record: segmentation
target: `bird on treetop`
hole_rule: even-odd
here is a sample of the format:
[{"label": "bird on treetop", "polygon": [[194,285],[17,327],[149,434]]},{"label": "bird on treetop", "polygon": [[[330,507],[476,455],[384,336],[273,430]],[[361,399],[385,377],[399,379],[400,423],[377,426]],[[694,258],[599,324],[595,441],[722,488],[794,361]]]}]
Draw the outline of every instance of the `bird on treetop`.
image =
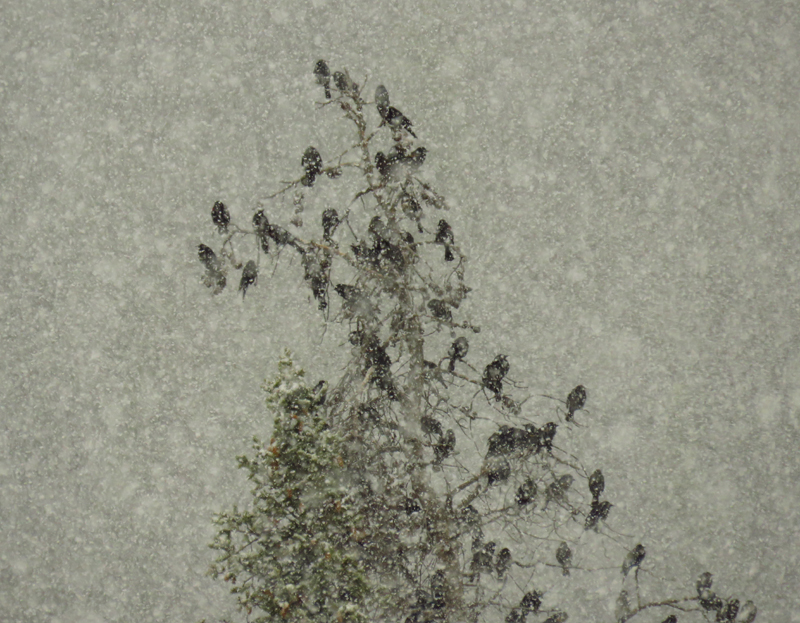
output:
[{"label": "bird on treetop", "polygon": [[638,569],[646,555],[645,547],[640,543],[635,546],[627,555],[622,565],[621,571],[624,576],[627,576],[631,569],[635,567]]},{"label": "bird on treetop", "polygon": [[330,72],[327,64],[325,60],[321,59],[317,61],[314,70],[314,74],[318,84],[324,87],[324,90],[326,99],[331,99],[330,84]]},{"label": "bird on treetop", "polygon": [[243,295],[243,300],[246,295],[246,292],[249,287],[257,284],[258,273],[256,263],[252,260],[248,261],[243,270],[239,287],[239,291],[242,291]]},{"label": "bird on treetop", "polygon": [[589,489],[592,495],[593,499],[598,500],[603,493],[605,484],[603,475],[601,470],[597,469],[590,475],[588,483]]},{"label": "bird on treetop", "polygon": [[220,234],[227,233],[228,224],[230,223],[230,215],[226,206],[220,201],[216,201],[213,206],[211,214],[213,223],[217,226]]},{"label": "bird on treetop", "polygon": [[446,220],[440,218],[434,243],[444,245],[444,259],[449,262],[454,260],[454,258],[450,245],[454,244],[454,239],[453,230]]},{"label": "bird on treetop", "polygon": [[587,393],[583,385],[578,385],[568,395],[566,402],[567,413],[565,421],[570,422],[573,418],[575,412],[583,408],[586,402],[587,397]]},{"label": "bird on treetop", "polygon": [[333,233],[341,222],[338,213],[335,209],[326,209],[322,215],[323,237],[326,241],[330,241]]},{"label": "bird on treetop", "polygon": [[448,356],[450,359],[448,367],[448,371],[452,373],[455,369],[455,362],[458,360],[462,360],[467,355],[469,348],[469,344],[467,338],[463,336],[460,336],[452,343],[448,351]]},{"label": "bird on treetop", "polygon": [[562,575],[569,576],[571,571],[569,571],[572,561],[572,552],[567,543],[568,542],[562,541],[559,546],[556,552],[556,560],[562,568]]}]

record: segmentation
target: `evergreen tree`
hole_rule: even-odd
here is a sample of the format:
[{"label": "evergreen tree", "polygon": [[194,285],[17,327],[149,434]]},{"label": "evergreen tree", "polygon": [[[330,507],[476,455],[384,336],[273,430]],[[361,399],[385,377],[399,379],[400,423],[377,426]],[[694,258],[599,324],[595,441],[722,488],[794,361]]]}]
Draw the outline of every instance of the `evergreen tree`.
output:
[{"label": "evergreen tree", "polygon": [[[336,72],[331,86],[326,62],[319,61],[313,74],[324,87],[323,114],[336,109],[354,126],[356,144],[331,163],[322,159],[327,150],[308,147],[297,160],[299,176],[270,198],[293,193],[297,213],[302,212],[304,193],[325,191],[324,181],[355,184],[351,205],[324,209],[313,232],[304,236],[300,219],[293,220],[297,234],[270,222],[267,208],[259,204],[250,228],[237,226],[227,213],[223,229],[216,208],[211,221],[225,237],[218,256],[204,244],[199,255],[206,268],[205,284],[220,294],[228,269],[243,269],[234,242],[253,249],[258,258],[245,264],[240,289],[265,287],[257,278],[260,257],[286,249],[301,256],[300,274],[325,319],[345,325],[351,360],[340,378],[310,389],[287,357],[279,362],[279,377],[268,389],[268,406],[275,419],[271,444],[255,443],[255,459],[238,459],[254,483],[252,508],[220,514],[214,547],[222,552],[212,571],[231,583],[243,609],[259,621],[342,621],[471,622],[486,620],[566,622],[575,600],[559,603],[557,586],[567,586],[583,573],[592,573],[602,582],[616,582],[616,619],[621,622],[653,609],[658,616],[730,617],[733,602],[712,592],[710,574],[689,593],[665,598],[667,589],[655,579],[640,587],[640,570],[645,572],[643,546],[617,545],[620,557],[610,561],[597,539],[612,540],[613,504],[605,498],[603,472],[585,468],[569,446],[571,430],[588,400],[583,385],[567,392],[558,416],[542,417],[516,397],[511,361],[502,352],[482,363],[469,357],[469,339],[480,330],[459,316],[461,304],[469,294],[459,234],[440,214],[449,208],[443,197],[418,175],[427,157],[408,118],[391,104],[389,91],[380,84],[371,103],[346,71]],[[472,431],[488,419],[499,423],[483,439]],[[253,293],[245,304],[258,303]]]}]

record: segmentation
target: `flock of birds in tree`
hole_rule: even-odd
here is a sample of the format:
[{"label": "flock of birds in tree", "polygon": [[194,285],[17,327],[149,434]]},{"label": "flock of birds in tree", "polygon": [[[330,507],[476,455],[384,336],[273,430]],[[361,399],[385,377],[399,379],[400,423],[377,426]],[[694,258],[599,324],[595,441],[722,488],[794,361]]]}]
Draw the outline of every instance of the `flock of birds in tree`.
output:
[{"label": "flock of birds in tree", "polygon": [[[268,255],[273,244],[278,248],[291,247],[303,257],[304,275],[321,310],[327,309],[331,255],[321,245],[304,243],[284,228],[271,223],[261,208],[253,215],[253,232],[256,237],[262,252]],[[516,452],[552,452],[558,424],[549,422],[540,428],[530,423],[518,428],[505,425],[489,437],[485,471],[489,487],[507,481],[511,472],[508,456]],[[406,232],[401,240],[395,240],[379,216],[375,216],[368,226],[369,242],[362,240],[349,246],[356,260],[376,269],[387,268],[404,269],[417,246],[412,233]],[[365,375],[369,370],[371,383],[394,401],[399,400],[399,391],[391,375],[392,361],[377,334],[357,330],[351,333],[350,342],[363,348]],[[696,582],[699,603],[705,611],[716,612],[716,623],[753,623],[758,609],[749,600],[740,608],[738,599],[722,600],[712,590],[712,575],[706,571]],[[494,541],[484,543],[479,535],[473,539],[470,569],[473,581],[480,573],[491,573],[502,579],[512,563],[512,551],[506,546],[495,552],[497,545]],[[386,154],[380,151],[375,154],[375,167],[384,182],[404,169],[412,173],[424,163],[427,153],[423,146],[409,152],[399,142]],[[592,501],[583,529],[598,531],[601,522],[606,520],[613,505],[602,497],[606,480],[599,468],[587,478]],[[382,125],[417,138],[410,119],[391,104],[388,89],[379,84],[373,97]],[[343,95],[360,95],[360,88],[344,71],[331,74],[326,61],[319,60],[312,71],[327,100],[333,99],[332,85]],[[440,421],[424,415],[420,423],[423,433],[433,439],[434,464],[438,465],[454,452],[456,441],[454,429],[443,430]],[[504,400],[503,385],[510,369],[507,356],[500,354],[484,368],[479,385],[498,402]],[[202,282],[217,294],[226,287],[226,266],[209,246],[200,243],[197,254],[206,271]],[[322,173],[333,179],[342,175],[339,167],[325,168],[319,151],[310,145],[301,158],[303,174],[298,183],[311,188]],[[444,574],[440,571],[432,575],[430,592],[420,597],[405,623],[420,623],[423,610],[444,608]],[[359,287],[347,284],[334,284],[333,289],[341,297],[343,310],[353,316],[370,317],[372,304]],[[530,590],[505,619],[506,623],[524,623],[528,614],[539,613],[543,593]],[[574,479],[568,474],[556,478],[544,488],[544,509],[551,502],[563,504]],[[440,218],[432,243],[444,247],[444,262],[453,262],[454,233],[447,221]],[[322,240],[329,247],[337,246],[333,236],[342,222],[336,209],[327,209],[321,214]],[[461,336],[453,341],[447,352],[447,372],[455,374],[457,362],[464,362],[469,350],[468,338]],[[586,388],[579,384],[567,395],[565,421],[572,422],[576,412],[584,408],[587,398]],[[424,233],[421,206],[412,194],[403,194],[400,204],[404,215],[415,222],[419,233]],[[539,493],[537,482],[529,477],[517,488],[514,498],[519,508],[533,504]],[[644,546],[638,543],[625,557],[621,569],[624,578],[634,569],[637,575],[646,554]],[[231,222],[230,212],[220,200],[211,209],[212,221],[221,235],[228,235]],[[239,286],[243,297],[258,282],[258,264],[250,259],[243,266]],[[569,576],[573,563],[573,552],[565,540],[555,550],[555,559],[564,576]],[[453,314],[446,302],[432,298],[426,304],[433,317],[442,322],[450,322]],[[617,601],[617,621],[625,621],[632,613],[626,590],[622,590]],[[327,382],[321,381],[314,389],[320,404],[324,403]],[[568,618],[565,613],[555,612],[543,623],[563,623]],[[405,507],[409,513],[421,511],[417,502],[409,498]],[[461,512],[477,518],[478,512],[470,504]],[[671,613],[662,623],[677,623],[677,616]],[[436,363],[425,361],[428,367],[438,369]]]}]

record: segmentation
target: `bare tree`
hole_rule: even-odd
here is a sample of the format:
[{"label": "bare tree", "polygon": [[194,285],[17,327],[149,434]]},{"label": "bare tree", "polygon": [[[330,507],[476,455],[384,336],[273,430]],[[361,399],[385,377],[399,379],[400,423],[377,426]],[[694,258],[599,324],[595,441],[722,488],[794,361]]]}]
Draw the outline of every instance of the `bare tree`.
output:
[{"label": "bare tree", "polygon": [[[460,306],[469,293],[459,235],[443,217],[448,203],[419,175],[428,154],[418,143],[413,122],[391,102],[387,88],[378,84],[371,102],[346,70],[330,73],[326,62],[318,61],[312,73],[325,92],[319,107],[326,120],[340,115],[354,127],[354,144],[327,162],[313,146],[299,158],[299,176],[256,207],[249,225],[237,225],[222,202],[214,203],[211,220],[224,240],[218,253],[200,244],[199,257],[206,269],[204,281],[217,295],[226,288],[228,272],[241,269],[239,292],[264,285],[258,270],[262,254],[297,253],[303,270],[298,273],[326,320],[346,325],[350,361],[342,376],[310,386],[287,352],[266,400],[276,423],[270,443],[254,442],[254,458],[238,457],[254,485],[252,506],[221,513],[213,547],[221,552],[211,572],[229,581],[249,619],[257,621],[405,621],[411,623],[490,620],[564,622],[576,598],[557,600],[572,583],[589,576],[618,594],[614,618],[621,623],[649,611],[668,622],[681,618],[753,621],[756,606],[715,595],[710,574],[703,574],[688,592],[674,594],[654,572],[639,580],[647,565],[645,545],[624,543],[613,530],[613,505],[606,497],[603,470],[585,467],[570,446],[570,434],[588,400],[583,385],[568,391],[557,410],[515,395],[525,391],[513,378],[511,362],[502,352],[485,362],[470,357],[470,342],[480,329],[461,317]],[[323,191],[328,183],[354,185],[351,204],[321,212],[311,233],[302,234],[305,193]],[[285,227],[270,221],[268,201],[291,196],[299,216]],[[240,248],[251,249],[256,257],[243,262]]]}]

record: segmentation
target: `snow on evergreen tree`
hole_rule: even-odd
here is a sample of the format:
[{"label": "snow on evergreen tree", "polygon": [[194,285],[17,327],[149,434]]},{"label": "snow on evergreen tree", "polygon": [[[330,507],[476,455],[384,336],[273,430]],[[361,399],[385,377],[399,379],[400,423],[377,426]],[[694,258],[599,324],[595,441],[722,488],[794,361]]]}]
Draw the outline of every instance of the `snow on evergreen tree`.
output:
[{"label": "snow on evergreen tree", "polygon": [[305,384],[303,370],[296,367],[287,352],[278,363],[279,373],[267,390],[267,406],[274,416],[274,433],[268,445],[254,438],[254,458],[239,456],[239,466],[247,471],[252,488],[253,504],[249,509],[221,513],[215,520],[220,529],[211,547],[222,552],[212,569],[213,574],[231,583],[242,607],[249,615],[254,611],[262,613],[252,621],[364,621],[365,617],[360,605],[367,592],[366,576],[354,538],[360,524],[358,509],[351,498],[351,488],[342,458],[342,439],[328,424],[320,407],[321,397]]}]

